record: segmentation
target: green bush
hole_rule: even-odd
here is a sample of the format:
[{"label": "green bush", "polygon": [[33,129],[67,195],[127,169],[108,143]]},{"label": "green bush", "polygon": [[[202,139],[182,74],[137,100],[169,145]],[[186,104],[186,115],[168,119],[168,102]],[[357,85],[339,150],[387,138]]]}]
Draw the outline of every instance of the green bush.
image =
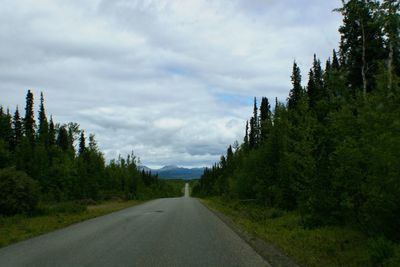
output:
[{"label": "green bush", "polygon": [[4,169],[0,169],[0,214],[7,215],[12,215],[20,213],[29,213],[35,210],[37,206],[39,198],[39,188],[37,182],[31,178],[24,172],[16,170],[12,168],[8,168]]},{"label": "green bush", "polygon": [[371,263],[375,266],[382,266],[382,263],[387,260],[394,256],[394,248],[393,243],[388,240],[384,237],[380,236],[369,240],[368,245],[369,250],[371,259]]},{"label": "green bush", "polygon": [[382,264],[382,266],[387,267],[396,267],[400,266],[400,246],[398,245],[397,244],[394,248],[394,251],[393,256],[385,260]]}]

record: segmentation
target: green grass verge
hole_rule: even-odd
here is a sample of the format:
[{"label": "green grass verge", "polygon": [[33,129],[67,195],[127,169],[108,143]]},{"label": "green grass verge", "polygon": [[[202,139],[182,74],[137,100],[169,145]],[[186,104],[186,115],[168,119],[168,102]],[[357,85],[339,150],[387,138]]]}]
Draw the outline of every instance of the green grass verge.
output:
[{"label": "green grass verge", "polygon": [[370,239],[359,231],[350,228],[335,226],[307,229],[302,226],[300,216],[295,212],[286,212],[275,209],[269,209],[252,204],[229,200],[224,202],[221,198],[208,198],[201,201],[210,208],[215,209],[223,213],[232,219],[235,223],[248,232],[254,234],[279,248],[287,255],[292,258],[301,266],[346,266],[350,267],[357,266],[400,266],[400,245],[391,243],[385,239]]},{"label": "green grass verge", "polygon": [[128,201],[107,201],[96,205],[86,206],[70,202],[41,206],[42,215],[31,216],[19,215],[8,217],[0,217],[0,247],[3,247],[12,243],[31,238],[69,225],[116,211],[142,203],[143,201],[132,200]]}]

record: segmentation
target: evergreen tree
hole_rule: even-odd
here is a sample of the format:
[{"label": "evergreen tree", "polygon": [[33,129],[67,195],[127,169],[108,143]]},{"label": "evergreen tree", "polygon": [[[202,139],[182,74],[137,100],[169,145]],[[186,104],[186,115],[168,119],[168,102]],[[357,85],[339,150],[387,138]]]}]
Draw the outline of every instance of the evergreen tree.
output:
[{"label": "evergreen tree", "polygon": [[314,110],[316,110],[317,106],[317,102],[323,99],[324,95],[324,91],[323,74],[321,66],[320,60],[317,59],[315,53],[314,56],[313,66],[309,74],[309,80],[307,88],[308,99],[310,108]]},{"label": "evergreen tree", "polygon": [[229,165],[233,159],[233,153],[232,146],[230,145],[227,150],[227,153],[226,160],[228,164]]},{"label": "evergreen tree", "polygon": [[378,62],[384,58],[383,41],[381,27],[379,24],[377,11],[378,7],[378,3],[372,0],[350,0],[346,2],[343,1],[343,7],[337,10],[341,12],[343,16],[343,24],[340,28],[341,38],[340,52],[342,57],[343,65],[347,72],[347,81],[351,89],[354,96],[357,91],[362,91],[365,97],[366,93],[372,90],[375,84],[374,75],[378,66]]},{"label": "evergreen tree", "polygon": [[293,67],[292,75],[291,76],[292,86],[293,86],[291,90],[290,91],[288,101],[288,106],[289,110],[294,110],[303,96],[303,89],[301,85],[301,77],[300,68],[298,67],[296,62],[294,62]]},{"label": "evergreen tree", "polygon": [[[255,149],[240,149],[233,152],[230,147],[219,163],[206,170],[199,183],[203,194],[228,196],[238,199],[254,200],[259,204],[288,210],[295,209],[301,216],[301,222],[306,227],[343,224],[361,229],[369,236],[383,236],[396,242],[400,241],[399,220],[400,204],[398,197],[400,193],[399,166],[400,151],[398,114],[400,114],[399,105],[400,80],[396,72],[399,46],[396,42],[399,37],[399,1],[385,0],[381,3],[370,0],[344,0],[342,11],[344,19],[340,31],[342,35],[339,54],[333,49],[332,61],[328,58],[324,72],[315,54],[309,77],[306,94],[302,87],[300,70],[294,61],[292,76],[292,87],[286,106],[276,100],[275,108],[265,134],[265,126],[269,116],[268,100],[262,98],[258,120],[255,112],[246,127],[246,135],[242,147],[251,147],[256,144],[255,127],[259,122],[262,140]],[[373,263],[377,266],[386,264]]]},{"label": "evergreen tree", "polygon": [[315,54],[314,55],[313,66],[314,80],[316,88],[315,100],[317,100],[314,102],[317,102],[323,99],[325,95],[324,94],[324,88],[323,73],[320,60],[318,59],[317,58]]},{"label": "evergreen tree", "polygon": [[81,133],[79,141],[79,155],[83,155],[86,149],[85,144],[85,138],[84,131],[81,131]]},{"label": "evergreen tree", "polygon": [[271,116],[271,112],[269,103],[268,98],[264,97],[262,97],[262,99],[260,107],[260,143],[262,144],[266,142],[270,129],[272,125]]},{"label": "evergreen tree", "polygon": [[19,112],[18,107],[17,105],[14,115],[13,120],[13,133],[12,150],[15,151],[15,150],[21,143],[23,136],[23,128],[22,123]]},{"label": "evergreen tree", "polygon": [[68,151],[70,147],[69,142],[68,132],[65,125],[62,125],[58,130],[57,140],[56,143],[64,152]]},{"label": "evergreen tree", "polygon": [[348,89],[347,82],[346,83],[345,73],[340,66],[336,51],[334,49],[333,51],[331,69],[326,69],[323,75],[324,87],[326,100],[324,104],[329,111],[333,111],[339,108],[339,105],[344,103],[344,101],[348,101],[350,93]]},{"label": "evergreen tree", "polygon": [[340,67],[339,58],[338,60],[337,54],[334,48],[333,53],[332,60],[332,64],[331,66],[333,70],[339,71]]},{"label": "evergreen tree", "polygon": [[332,65],[331,60],[332,59],[328,58],[325,65],[325,72],[330,72],[332,68]]},{"label": "evergreen tree", "polygon": [[12,145],[12,119],[8,108],[5,114],[1,105],[0,107],[0,139],[3,139],[5,147],[9,149],[10,149]]},{"label": "evergreen tree", "polygon": [[307,92],[309,103],[310,108],[314,109],[316,105],[316,101],[317,87],[315,83],[315,78],[313,68],[311,68],[309,72],[309,80],[307,86]]},{"label": "evergreen tree", "polygon": [[253,116],[250,120],[250,124],[249,143],[249,147],[252,149],[256,148],[259,142],[259,125],[258,114],[257,101],[255,97],[254,99],[253,112]]},{"label": "evergreen tree", "polygon": [[56,144],[56,133],[54,124],[52,116],[50,116],[49,131],[49,137],[48,135],[49,142],[49,146],[52,146]]},{"label": "evergreen tree", "polygon": [[47,119],[45,112],[44,101],[43,93],[41,93],[40,104],[39,112],[38,117],[39,120],[38,135],[39,142],[44,145],[47,146],[49,145],[49,127]]},{"label": "evergreen tree", "polygon": [[25,117],[23,122],[24,130],[25,137],[27,138],[29,144],[32,146],[34,145],[35,137],[35,130],[34,109],[34,98],[33,93],[29,90],[28,90],[26,98]]},{"label": "evergreen tree", "polygon": [[9,111],[7,109],[7,113],[4,113],[2,106],[0,106],[0,169],[9,166],[11,162],[11,155],[9,150],[11,145],[10,140],[12,128],[11,127],[11,118],[9,114]]},{"label": "evergreen tree", "polygon": [[[52,116],[47,123],[44,105],[43,93],[41,96],[40,107],[38,114],[38,131],[35,132],[35,121],[33,117],[33,94],[29,90],[27,96],[26,117],[22,120],[17,106],[13,117],[0,106],[0,169],[15,165],[15,169],[23,171],[40,185],[40,200],[44,202],[49,201],[63,201],[87,198],[97,199],[115,196],[123,197],[128,199],[135,198],[163,197],[171,189],[159,180],[157,176],[147,172],[145,177],[141,178],[136,166],[135,155],[131,154],[126,159],[120,159],[117,165],[113,160],[106,169],[104,156],[99,150],[93,135],[89,137],[89,145],[86,149],[84,132],[80,131],[78,123],[70,123],[59,126],[58,123],[55,127]],[[9,192],[3,190],[5,194],[4,203],[11,199],[13,203],[7,203],[16,206],[24,205],[22,199],[17,199]],[[73,144],[80,134],[79,153],[85,156],[76,157]],[[10,174],[17,174],[13,170]],[[14,189],[15,185],[10,184]]]}]

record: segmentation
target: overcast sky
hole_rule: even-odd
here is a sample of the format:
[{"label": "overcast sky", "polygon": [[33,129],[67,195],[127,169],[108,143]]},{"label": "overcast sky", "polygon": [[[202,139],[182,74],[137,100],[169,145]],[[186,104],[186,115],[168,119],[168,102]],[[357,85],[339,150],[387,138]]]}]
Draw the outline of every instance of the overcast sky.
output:
[{"label": "overcast sky", "polygon": [[203,166],[213,164],[234,140],[243,140],[245,122],[252,114],[252,97],[267,96],[272,102],[275,97],[284,102],[290,88],[290,78],[293,59],[299,62],[305,80],[315,52],[324,62],[339,43],[338,29],[342,18],[331,10],[341,5],[339,0],[273,0],[85,0],[47,0],[18,1],[2,0],[0,8],[0,104],[13,110],[17,104],[23,109],[27,89],[33,89],[38,104],[40,91],[44,92],[47,115],[53,114],[55,122],[76,122],[89,133],[94,133],[101,149],[108,159],[134,151],[145,165],[155,167],[170,164],[185,166]]}]

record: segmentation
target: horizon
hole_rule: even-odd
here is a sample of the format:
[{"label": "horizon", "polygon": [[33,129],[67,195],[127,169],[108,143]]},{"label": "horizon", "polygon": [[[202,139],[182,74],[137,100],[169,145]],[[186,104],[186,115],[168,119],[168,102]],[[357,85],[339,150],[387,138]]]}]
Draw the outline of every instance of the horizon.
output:
[{"label": "horizon", "polygon": [[185,168],[189,169],[200,168],[205,168],[209,166],[189,166],[173,165],[161,165],[163,166],[155,165],[149,166],[147,165],[139,164],[136,166],[141,167],[146,167],[151,169],[152,170],[157,170],[161,169],[165,167],[173,166],[179,168]]}]

